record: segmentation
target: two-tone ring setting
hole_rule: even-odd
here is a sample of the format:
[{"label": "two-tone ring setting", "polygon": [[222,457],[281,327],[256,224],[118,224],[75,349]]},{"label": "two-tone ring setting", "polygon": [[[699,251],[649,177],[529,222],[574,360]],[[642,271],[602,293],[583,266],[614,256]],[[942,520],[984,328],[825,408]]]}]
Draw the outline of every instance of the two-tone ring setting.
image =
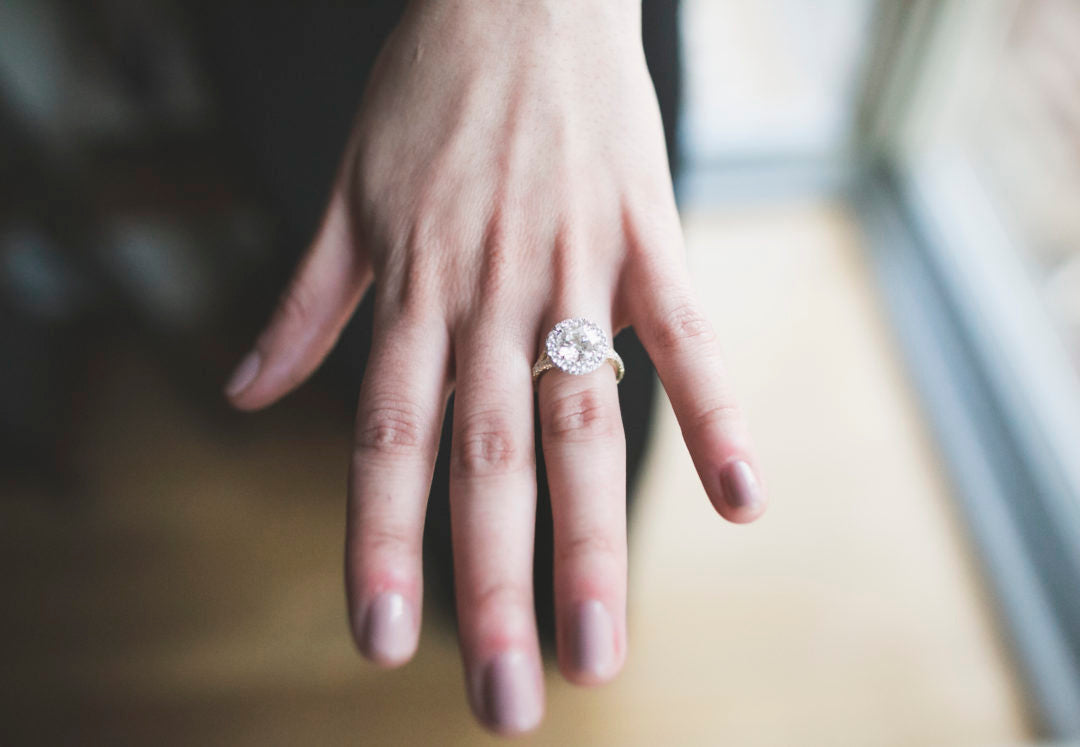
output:
[{"label": "two-tone ring setting", "polygon": [[587,374],[599,368],[605,361],[610,363],[614,369],[617,383],[623,378],[625,368],[621,357],[616,353],[603,329],[592,321],[582,318],[570,318],[562,321],[555,325],[546,338],[544,347],[532,369],[533,381],[537,382],[542,374],[554,368],[573,375]]}]

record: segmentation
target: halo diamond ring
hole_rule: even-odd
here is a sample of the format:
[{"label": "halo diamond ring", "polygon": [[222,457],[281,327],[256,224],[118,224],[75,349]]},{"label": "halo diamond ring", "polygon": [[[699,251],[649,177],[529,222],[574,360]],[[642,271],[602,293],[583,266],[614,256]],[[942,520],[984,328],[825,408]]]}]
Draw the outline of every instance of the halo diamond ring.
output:
[{"label": "halo diamond ring", "polygon": [[582,318],[572,318],[559,321],[547,336],[544,348],[532,369],[533,381],[537,382],[542,374],[553,368],[575,375],[587,374],[597,369],[606,361],[614,367],[617,383],[623,378],[625,368],[621,358],[612,347],[604,330],[592,321]]}]

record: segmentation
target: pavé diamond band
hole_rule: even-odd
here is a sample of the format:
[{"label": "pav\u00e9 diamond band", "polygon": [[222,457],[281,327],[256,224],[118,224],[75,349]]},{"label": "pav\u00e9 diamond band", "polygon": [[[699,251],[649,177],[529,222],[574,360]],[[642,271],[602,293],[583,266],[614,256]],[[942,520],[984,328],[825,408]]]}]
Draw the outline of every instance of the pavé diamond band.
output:
[{"label": "pav\u00e9 diamond band", "polygon": [[606,361],[614,367],[617,384],[623,377],[625,369],[622,359],[613,349],[604,330],[594,323],[584,318],[565,319],[554,326],[546,339],[544,348],[532,369],[534,383],[548,370],[555,368],[570,374],[579,375],[589,373],[597,369]]}]

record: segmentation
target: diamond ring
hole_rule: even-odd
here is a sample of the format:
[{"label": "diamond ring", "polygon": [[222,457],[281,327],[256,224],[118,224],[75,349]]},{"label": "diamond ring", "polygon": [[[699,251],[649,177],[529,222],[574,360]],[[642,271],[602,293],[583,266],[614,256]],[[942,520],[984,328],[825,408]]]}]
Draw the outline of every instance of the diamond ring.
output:
[{"label": "diamond ring", "polygon": [[614,367],[617,383],[623,378],[625,368],[621,358],[612,347],[604,330],[593,322],[583,318],[574,318],[560,321],[547,336],[544,348],[532,369],[533,381],[537,381],[543,373],[553,368],[575,375],[587,374],[597,369],[606,361]]}]

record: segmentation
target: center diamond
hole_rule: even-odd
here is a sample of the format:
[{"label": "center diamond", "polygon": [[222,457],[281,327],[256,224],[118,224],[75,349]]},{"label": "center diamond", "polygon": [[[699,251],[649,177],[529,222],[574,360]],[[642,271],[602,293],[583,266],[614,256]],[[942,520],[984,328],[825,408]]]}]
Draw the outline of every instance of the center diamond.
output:
[{"label": "center diamond", "polygon": [[553,364],[560,369],[571,374],[585,374],[597,369],[604,361],[609,349],[609,343],[605,332],[594,323],[582,318],[560,321],[549,334],[546,340],[546,350]]}]

